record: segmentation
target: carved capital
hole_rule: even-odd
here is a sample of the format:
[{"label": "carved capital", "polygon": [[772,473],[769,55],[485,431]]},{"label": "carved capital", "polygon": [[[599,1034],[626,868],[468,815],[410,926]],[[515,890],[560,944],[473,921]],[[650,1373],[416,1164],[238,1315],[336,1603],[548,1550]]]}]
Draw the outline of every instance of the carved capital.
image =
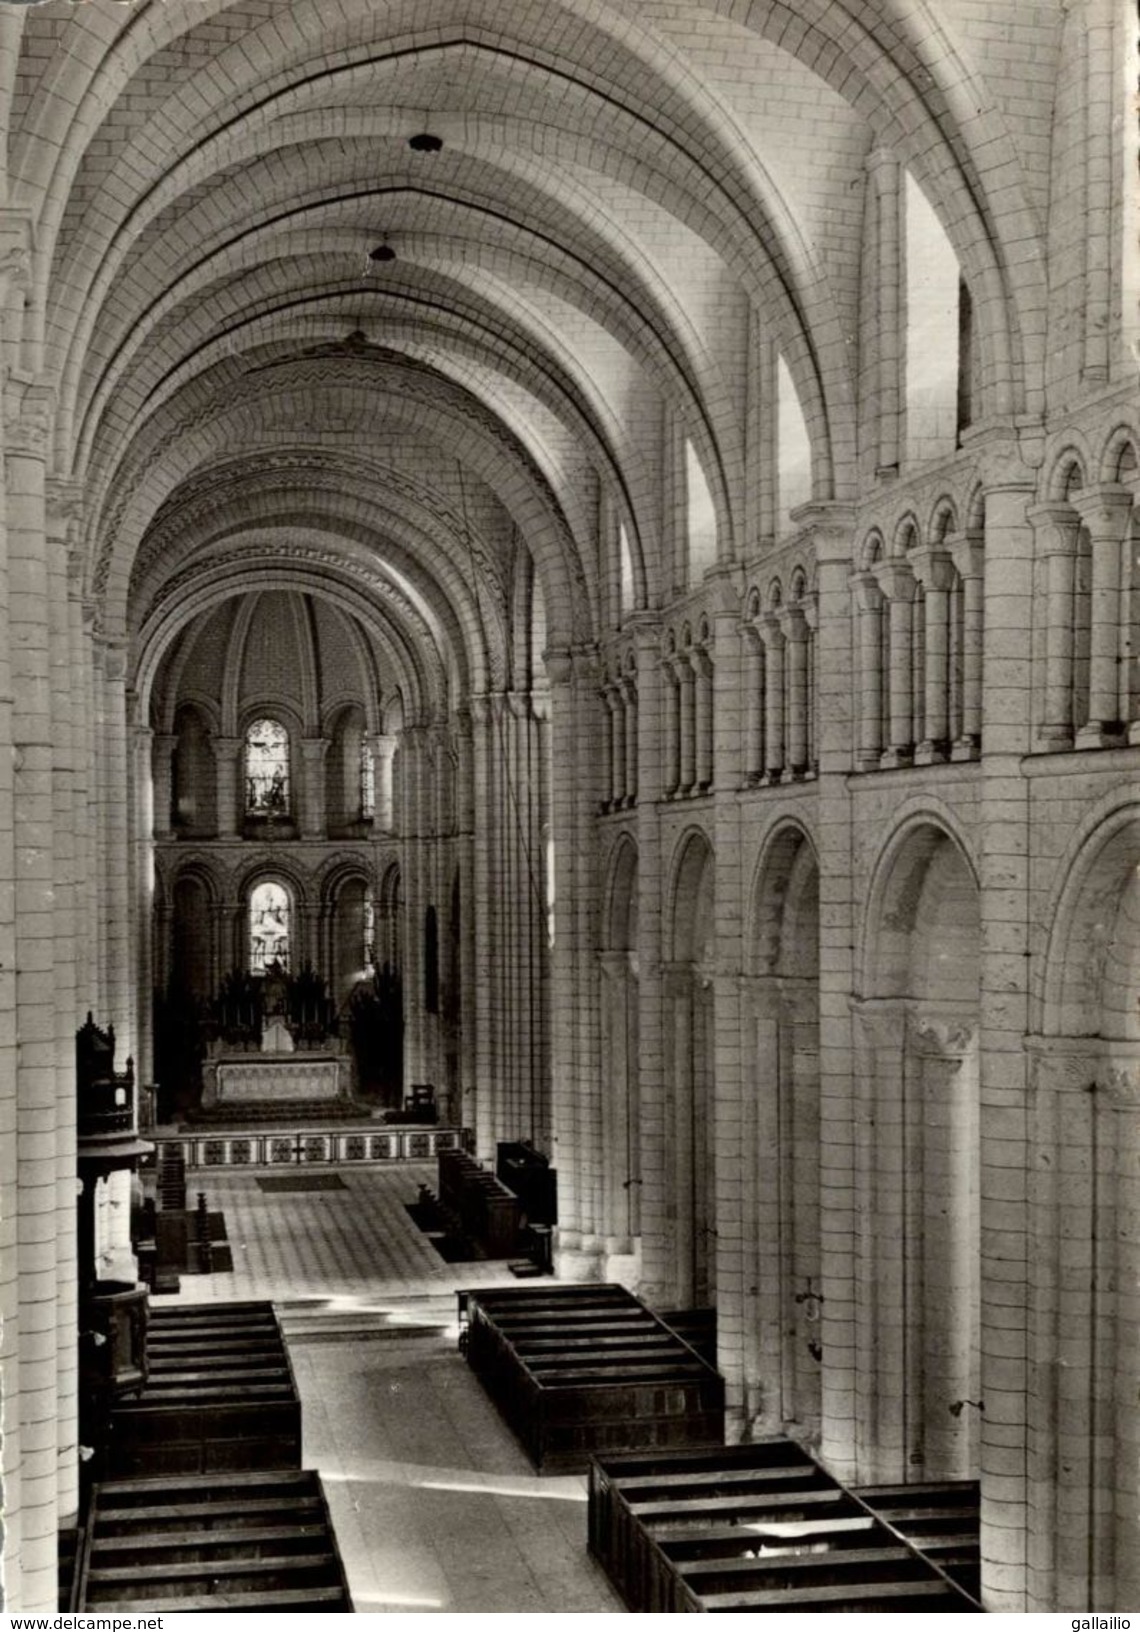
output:
[{"label": "carved capital", "polygon": [[33,278],[34,226],[30,208],[17,206],[0,206],[0,300],[6,293],[9,287],[27,295],[32,292]]},{"label": "carved capital", "polygon": [[96,654],[104,679],[117,682],[125,680],[127,669],[127,652],[125,643],[111,640],[104,637],[96,640]]},{"label": "carved capital", "polygon": [[45,485],[45,504],[47,520],[51,528],[60,535],[70,539],[82,521],[85,484],[75,480],[48,476]]},{"label": "carved capital", "polygon": [[916,578],[928,592],[947,592],[953,586],[954,562],[951,555],[946,549],[933,546],[924,546],[912,552],[911,558]]},{"label": "carved capital", "polygon": [[552,685],[568,685],[573,678],[574,664],[572,653],[566,649],[549,649],[543,653],[543,658],[549,680]]},{"label": "carved capital", "polygon": [[850,580],[858,609],[862,612],[871,613],[880,611],[884,601],[883,592],[876,577],[872,571],[853,574]]},{"label": "carved capital", "polygon": [[1089,533],[1093,543],[1118,543],[1122,540],[1132,512],[1135,493],[1131,487],[1120,484],[1105,484],[1100,486],[1074,493],[1071,502]]},{"label": "carved capital", "polygon": [[978,1036],[976,1024],[964,1018],[915,1012],[908,1017],[908,1040],[913,1050],[917,1053],[959,1061],[972,1050]]},{"label": "carved capital", "polygon": [[1127,1063],[1116,1063],[1102,1067],[1098,1074],[1097,1083],[1114,1105],[1124,1110],[1134,1111],[1140,1108],[1140,1060]]},{"label": "carved capital", "polygon": [[5,453],[11,455],[21,455],[31,458],[46,458],[55,404],[55,392],[53,387],[42,384],[33,384],[15,388],[10,394],[4,421]]}]

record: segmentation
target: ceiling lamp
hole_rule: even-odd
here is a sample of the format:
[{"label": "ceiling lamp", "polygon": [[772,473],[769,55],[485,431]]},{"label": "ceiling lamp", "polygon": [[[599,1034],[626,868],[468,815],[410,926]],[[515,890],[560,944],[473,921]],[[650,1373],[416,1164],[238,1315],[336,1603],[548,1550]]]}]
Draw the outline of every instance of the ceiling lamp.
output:
[{"label": "ceiling lamp", "polygon": [[443,143],[442,138],[429,132],[421,132],[409,137],[408,146],[415,152],[432,153],[438,152],[442,149]]}]

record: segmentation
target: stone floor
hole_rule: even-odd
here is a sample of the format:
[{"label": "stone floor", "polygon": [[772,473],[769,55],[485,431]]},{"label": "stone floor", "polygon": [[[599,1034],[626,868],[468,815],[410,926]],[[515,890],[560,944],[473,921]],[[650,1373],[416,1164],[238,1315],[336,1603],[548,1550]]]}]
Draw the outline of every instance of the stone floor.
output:
[{"label": "stone floor", "polygon": [[434,1167],[410,1164],[388,1169],[341,1170],[344,1189],[264,1193],[252,1171],[202,1175],[210,1207],[224,1211],[235,1264],[233,1273],[183,1278],[177,1303],[271,1297],[278,1305],[303,1406],[306,1465],[321,1471],[356,1607],[360,1612],[622,1612],[620,1603],[586,1552],[586,1483],[582,1476],[538,1477],[455,1348],[456,1289],[514,1281],[504,1265],[446,1264],[410,1221],[403,1204],[415,1199],[419,1182],[434,1182]]}]

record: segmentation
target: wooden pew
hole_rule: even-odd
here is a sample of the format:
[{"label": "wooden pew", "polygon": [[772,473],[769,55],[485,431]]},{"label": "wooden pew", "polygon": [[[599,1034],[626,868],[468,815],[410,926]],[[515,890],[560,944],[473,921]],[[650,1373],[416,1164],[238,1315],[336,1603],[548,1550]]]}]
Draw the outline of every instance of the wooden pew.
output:
[{"label": "wooden pew", "polygon": [[945,1481],[914,1484],[883,1485],[858,1488],[854,1494],[925,1556],[936,1562],[946,1573],[975,1598],[980,1595],[980,1493],[977,1481]]},{"label": "wooden pew", "polygon": [[136,1615],[156,1611],[276,1611],[351,1612],[352,1605],[318,1474],[309,1471],[287,1470],[273,1472],[217,1474],[171,1480],[106,1481],[94,1487],[81,1552],[76,1598],[78,1610],[116,1608]]},{"label": "wooden pew", "polygon": [[472,1367],[540,1471],[584,1470],[593,1453],[625,1448],[719,1443],[723,1438],[724,1382],[694,1351],[621,1286],[546,1285],[540,1288],[471,1290],[467,1296],[466,1356]]},{"label": "wooden pew", "polygon": [[523,1213],[518,1198],[491,1173],[484,1169],[464,1150],[449,1150],[438,1152],[439,1198],[443,1208],[457,1216],[463,1235],[474,1243],[483,1256],[490,1258],[510,1258],[522,1250]]},{"label": "wooden pew", "polygon": [[276,1315],[270,1303],[232,1304],[152,1308],[147,1340],[149,1371],[147,1383],[138,1398],[120,1403],[111,1415],[107,1470],[114,1478],[155,1477],[243,1468],[299,1467],[301,1458],[301,1407]]},{"label": "wooden pew", "polygon": [[979,1612],[978,1602],[854,1494],[844,1489],[799,1446],[784,1438],[745,1446],[600,1458],[590,1468],[589,1547],[634,1612]]}]

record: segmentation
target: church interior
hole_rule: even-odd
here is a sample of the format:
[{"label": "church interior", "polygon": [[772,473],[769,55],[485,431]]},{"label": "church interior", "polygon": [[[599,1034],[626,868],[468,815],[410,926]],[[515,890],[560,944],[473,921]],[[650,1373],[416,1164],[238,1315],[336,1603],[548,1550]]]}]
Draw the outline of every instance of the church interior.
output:
[{"label": "church interior", "polygon": [[[135,1216],[172,1172],[230,1214],[253,1172],[341,1174],[363,1227],[400,1164],[497,1227],[496,1158],[520,1151],[537,1186],[538,1295],[581,1308],[713,1312],[725,1458],[745,1481],[777,1440],[835,1490],[959,1484],[976,1492],[980,1603],[989,1611],[1118,1611],[1140,1603],[1140,58],[1133,0],[12,0],[0,8],[0,1345],[5,1607],[40,1614],[56,1608],[61,1551],[90,1489],[86,1338],[127,1369],[141,1329],[174,1346],[190,1280],[165,1300]],[[192,1217],[183,1236],[227,1282],[223,1240]],[[276,1201],[282,1231],[318,1203],[301,1185]],[[99,1294],[121,1327],[91,1337]],[[469,1361],[490,1338],[474,1299]],[[469,1265],[448,1287],[500,1284]]]}]

